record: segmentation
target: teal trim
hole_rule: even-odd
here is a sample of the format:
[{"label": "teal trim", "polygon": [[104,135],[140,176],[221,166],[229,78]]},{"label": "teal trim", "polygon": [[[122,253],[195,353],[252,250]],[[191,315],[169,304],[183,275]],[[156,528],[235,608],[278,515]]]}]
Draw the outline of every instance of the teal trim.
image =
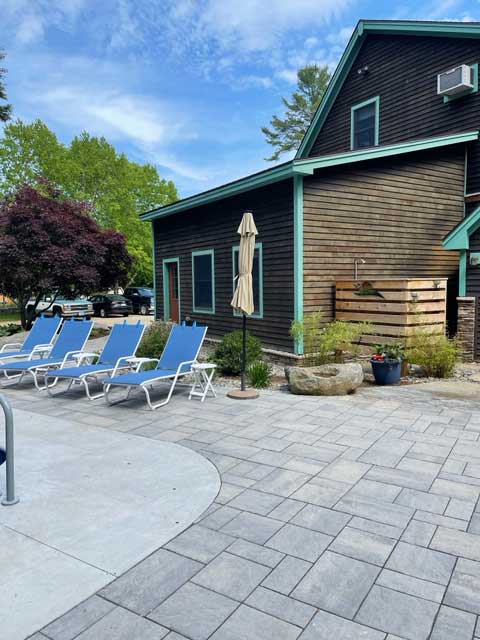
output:
[{"label": "teal trim", "polygon": [[163,290],[163,301],[164,321],[170,320],[169,291],[168,263],[177,263],[177,284],[179,304],[179,320],[181,320],[181,302],[180,279],[180,262],[179,257],[164,259],[162,262]]},{"label": "teal trim", "polygon": [[302,141],[295,158],[301,158],[309,154],[342,87],[368,34],[387,34],[421,36],[462,37],[467,38],[480,38],[480,23],[473,24],[454,22],[426,22],[404,21],[366,21],[360,20],[349,41],[308,130]]},{"label": "teal trim", "polygon": [[326,119],[351,68],[365,37],[364,30],[364,23],[360,21],[353,33],[349,41],[342,57],[329,83],[326,91],[324,95],[306,134],[303,139],[297,152],[295,158],[300,158],[308,155]]},{"label": "teal trim", "polygon": [[375,103],[375,124],[374,145],[377,146],[379,145],[379,133],[380,111],[380,96],[376,96],[372,98],[364,101],[351,107],[350,137],[350,146],[351,150],[354,150],[354,141],[355,137],[354,126],[354,112],[370,104]]},{"label": "teal trim", "polygon": [[148,220],[179,212],[186,209],[190,209],[199,206],[224,198],[267,185],[293,177],[294,171],[293,160],[283,164],[246,177],[199,194],[190,197],[151,211],[146,212],[140,215],[141,220]]},{"label": "teal trim", "polygon": [[[198,250],[192,252],[192,308],[194,313],[208,314],[215,315],[215,266],[214,249],[209,249],[207,250]],[[194,257],[203,255],[211,255],[212,280],[211,284],[212,292],[212,308],[209,309],[196,307],[195,302],[195,265]]]},{"label": "teal trim", "polygon": [[459,262],[459,296],[464,297],[466,294],[466,284],[467,262],[467,251],[463,249],[460,253]]},{"label": "teal trim", "polygon": [[364,31],[372,33],[398,34],[399,35],[403,34],[423,36],[431,36],[454,37],[476,38],[480,37],[480,23],[464,23],[456,21],[397,21],[367,20],[362,22]]},{"label": "teal trim", "polygon": [[442,243],[443,247],[448,250],[469,250],[469,236],[480,227],[480,207],[477,207],[471,214],[464,218],[462,222],[453,229],[444,239]]},{"label": "teal trim", "polygon": [[141,214],[141,220],[151,220],[171,215],[216,201],[262,186],[275,183],[280,180],[291,179],[297,176],[312,175],[315,170],[324,168],[418,151],[478,140],[479,131],[471,131],[461,133],[411,141],[397,144],[376,147],[317,157],[294,160],[280,167],[282,172],[278,171],[279,167],[275,167],[260,174],[256,174],[237,181],[177,202],[173,204]]},{"label": "teal trim", "polygon": [[478,140],[479,136],[479,131],[467,132],[424,139],[415,140],[397,144],[374,147],[325,156],[308,158],[299,160],[294,160],[294,165],[296,169],[301,168],[304,176],[318,169],[375,159],[415,152]]},{"label": "teal trim", "polygon": [[452,96],[443,96],[443,102],[448,103],[467,96],[478,92],[478,85],[479,87],[478,78],[478,63],[470,65],[470,66],[473,71],[473,88],[468,90],[463,93]]},{"label": "teal trim", "polygon": [[157,312],[157,298],[156,275],[156,266],[155,245],[154,222],[153,220],[151,225],[152,241],[152,257],[153,279],[154,301],[154,320],[158,319]]},{"label": "teal trim", "polygon": [[[255,249],[258,250],[259,272],[259,309],[250,316],[248,317],[259,319],[263,319],[264,310],[263,301],[264,294],[263,281],[263,244],[260,242],[255,244]],[[239,245],[232,246],[232,276],[233,294],[236,288],[235,273],[235,254],[239,252]],[[242,314],[241,314],[234,310],[233,311],[233,315],[240,318]]]},{"label": "teal trim", "polygon": [[[303,176],[296,176],[294,179],[293,207],[294,213],[294,320],[302,321],[304,313],[303,304],[304,300],[303,285],[304,270],[303,257],[304,244],[303,237]],[[303,355],[303,341],[299,341],[295,343],[295,353]]]}]

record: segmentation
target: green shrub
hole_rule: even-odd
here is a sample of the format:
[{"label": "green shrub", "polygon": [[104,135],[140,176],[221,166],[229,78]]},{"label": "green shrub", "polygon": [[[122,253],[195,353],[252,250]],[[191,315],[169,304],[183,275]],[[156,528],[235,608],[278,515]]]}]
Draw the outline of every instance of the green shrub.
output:
[{"label": "green shrub", "polygon": [[[218,367],[221,373],[237,375],[241,372],[242,360],[242,347],[243,341],[242,330],[235,330],[224,335],[219,345],[215,351],[214,360]],[[260,359],[262,355],[261,342],[259,339],[247,331],[246,350],[246,369],[253,362]]]},{"label": "green shrub", "polygon": [[335,362],[343,362],[347,351],[354,354],[358,352],[361,335],[371,333],[372,329],[369,323],[353,323],[337,320],[322,325],[322,315],[320,311],[306,316],[303,321],[296,321],[292,323],[290,332],[295,341],[299,342],[303,340],[305,359],[306,364],[312,366]]},{"label": "green shrub", "polygon": [[146,329],[141,342],[137,350],[136,355],[139,357],[156,358],[160,358],[170,333],[172,324],[169,323],[158,321],[153,323]]},{"label": "green shrub", "polygon": [[451,376],[455,366],[460,357],[460,351],[458,343],[455,339],[450,339],[446,335],[434,333],[427,328],[417,328],[415,332],[410,338],[407,346],[406,357],[409,362],[421,366],[428,377],[446,378]]},{"label": "green shrub", "polygon": [[90,339],[94,339],[104,337],[109,335],[110,333],[110,329],[105,327],[101,327],[95,326],[92,330],[90,334]]},{"label": "green shrub", "polygon": [[272,368],[270,364],[264,361],[259,360],[251,363],[247,370],[248,379],[251,386],[255,388],[267,388],[270,384],[272,373]]},{"label": "green shrub", "polygon": [[22,328],[20,324],[12,323],[8,323],[6,324],[1,324],[0,327],[0,337],[8,336],[13,335],[17,333],[22,331]]}]

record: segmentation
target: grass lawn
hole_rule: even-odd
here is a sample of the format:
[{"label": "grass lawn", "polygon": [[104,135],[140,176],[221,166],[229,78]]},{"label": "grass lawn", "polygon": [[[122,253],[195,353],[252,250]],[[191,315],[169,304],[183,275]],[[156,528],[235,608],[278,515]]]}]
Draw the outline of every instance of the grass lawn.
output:
[{"label": "grass lawn", "polygon": [[20,314],[17,312],[12,311],[12,312],[0,313],[0,324],[3,324],[11,322],[19,321],[20,319]]}]

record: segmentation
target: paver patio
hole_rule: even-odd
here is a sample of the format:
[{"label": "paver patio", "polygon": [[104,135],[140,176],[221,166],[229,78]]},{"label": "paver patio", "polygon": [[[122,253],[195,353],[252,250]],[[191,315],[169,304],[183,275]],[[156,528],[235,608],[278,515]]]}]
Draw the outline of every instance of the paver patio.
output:
[{"label": "paver patio", "polygon": [[158,640],[332,640],[440,640],[480,638],[480,507],[480,401],[442,398],[416,387],[364,390],[352,397],[308,399],[279,392],[264,392],[256,402],[235,402],[222,396],[203,405],[186,399],[184,390],[168,406],[153,414],[135,402],[111,408],[81,399],[51,399],[24,391],[7,392],[15,406],[47,415],[69,413],[86,424],[180,444],[200,452],[217,466],[222,478],[222,488],[214,503],[192,526],[78,606],[34,635],[34,640]]}]

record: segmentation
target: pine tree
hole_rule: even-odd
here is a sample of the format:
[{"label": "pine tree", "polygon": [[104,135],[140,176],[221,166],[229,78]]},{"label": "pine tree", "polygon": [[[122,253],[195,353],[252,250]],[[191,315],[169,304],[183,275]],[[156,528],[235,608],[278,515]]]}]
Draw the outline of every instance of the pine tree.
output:
[{"label": "pine tree", "polygon": [[282,98],[282,102],[285,108],[285,117],[281,118],[275,115],[271,119],[270,124],[272,128],[261,127],[267,142],[275,148],[274,153],[266,160],[275,162],[283,154],[298,148],[307,130],[325,92],[330,78],[330,74],[327,66],[321,67],[315,64],[306,66],[297,71],[298,84],[297,89],[292,95],[290,99]]},{"label": "pine tree", "polygon": [[[5,105],[0,105],[0,122],[5,122],[10,119],[11,113],[11,107],[10,103]],[[6,101],[7,99],[6,89],[4,83],[2,82],[2,78],[6,73],[6,69],[0,67],[0,100]],[[0,61],[5,58],[5,53],[0,50]]]}]

